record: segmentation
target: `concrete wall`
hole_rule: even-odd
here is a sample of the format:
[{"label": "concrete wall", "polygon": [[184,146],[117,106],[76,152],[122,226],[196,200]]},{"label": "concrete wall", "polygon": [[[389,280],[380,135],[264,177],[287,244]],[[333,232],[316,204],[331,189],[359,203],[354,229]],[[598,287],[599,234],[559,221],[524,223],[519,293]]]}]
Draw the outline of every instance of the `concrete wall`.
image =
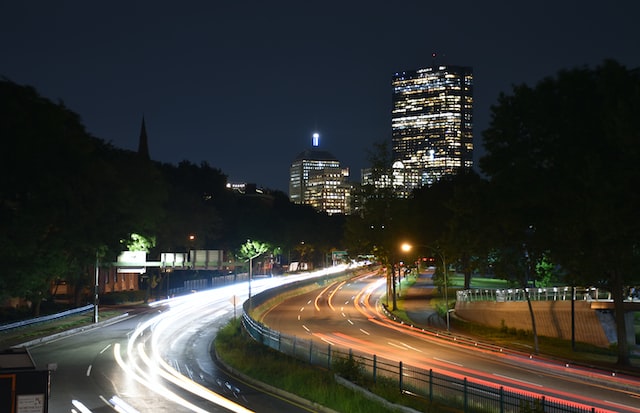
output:
[{"label": "concrete wall", "polygon": [[[456,316],[465,320],[497,328],[505,327],[528,331],[532,330],[531,319],[527,302],[523,301],[498,302],[488,301],[463,302],[457,301],[455,311]],[[577,342],[584,342],[607,348],[611,341],[602,325],[606,326],[610,337],[611,322],[615,326],[613,315],[609,312],[592,309],[589,301],[575,301],[575,337]],[[532,303],[534,311],[538,335],[543,336],[555,337],[567,340],[571,340],[571,301],[536,301]]]}]

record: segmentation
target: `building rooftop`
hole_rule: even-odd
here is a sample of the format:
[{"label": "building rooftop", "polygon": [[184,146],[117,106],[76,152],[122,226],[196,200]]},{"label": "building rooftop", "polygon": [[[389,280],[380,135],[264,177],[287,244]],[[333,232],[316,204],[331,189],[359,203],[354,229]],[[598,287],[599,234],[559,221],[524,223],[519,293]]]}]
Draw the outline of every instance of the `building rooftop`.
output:
[{"label": "building rooftop", "polygon": [[327,151],[321,150],[315,148],[311,148],[303,151],[296,156],[293,162],[300,160],[311,160],[332,161],[336,161],[338,160],[334,155]]}]

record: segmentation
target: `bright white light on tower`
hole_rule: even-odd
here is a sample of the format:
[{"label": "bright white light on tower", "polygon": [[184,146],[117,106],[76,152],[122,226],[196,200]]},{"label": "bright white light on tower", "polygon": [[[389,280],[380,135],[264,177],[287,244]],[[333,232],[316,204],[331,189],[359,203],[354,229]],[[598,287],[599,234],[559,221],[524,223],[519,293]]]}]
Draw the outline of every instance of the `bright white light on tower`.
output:
[{"label": "bright white light on tower", "polygon": [[314,147],[318,147],[319,145],[319,133],[315,132],[314,134],[313,132],[313,137],[312,144]]}]

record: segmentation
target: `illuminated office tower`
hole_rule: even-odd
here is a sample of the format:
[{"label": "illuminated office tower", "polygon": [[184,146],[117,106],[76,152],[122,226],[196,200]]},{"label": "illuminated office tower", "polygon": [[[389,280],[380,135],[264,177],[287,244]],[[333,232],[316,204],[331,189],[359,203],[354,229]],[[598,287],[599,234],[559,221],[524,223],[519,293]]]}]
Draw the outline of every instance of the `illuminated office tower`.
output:
[{"label": "illuminated office tower", "polygon": [[349,175],[348,168],[342,168],[339,161],[330,153],[319,149],[319,135],[314,132],[312,144],[312,148],[302,152],[295,158],[290,167],[289,190],[290,201],[299,204],[308,204],[321,211],[325,211],[329,214],[349,213],[350,197],[350,186],[347,180]]},{"label": "illuminated office tower", "polygon": [[455,174],[462,168],[471,168],[473,160],[472,110],[473,106],[473,76],[471,67],[451,66],[437,66],[395,73],[392,79],[393,93],[392,124],[392,144],[394,181],[402,182],[397,187],[398,195],[407,197],[413,189],[432,184],[445,176]]}]

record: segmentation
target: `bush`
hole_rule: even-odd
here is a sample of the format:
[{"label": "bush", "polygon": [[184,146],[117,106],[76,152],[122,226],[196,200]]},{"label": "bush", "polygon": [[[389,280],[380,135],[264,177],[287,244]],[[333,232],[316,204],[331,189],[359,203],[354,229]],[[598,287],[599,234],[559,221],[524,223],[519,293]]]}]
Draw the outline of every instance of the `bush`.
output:
[{"label": "bush", "polygon": [[364,368],[361,362],[356,360],[351,353],[348,357],[340,357],[336,359],[333,363],[333,370],[340,376],[349,381],[353,383],[359,384],[363,384],[364,372]]},{"label": "bush", "polygon": [[144,301],[146,295],[146,291],[136,290],[125,291],[113,292],[105,294],[100,296],[100,303],[107,305],[113,305],[138,302]]},{"label": "bush", "polygon": [[31,310],[27,307],[0,307],[0,323],[3,324],[30,318],[32,314]]}]

